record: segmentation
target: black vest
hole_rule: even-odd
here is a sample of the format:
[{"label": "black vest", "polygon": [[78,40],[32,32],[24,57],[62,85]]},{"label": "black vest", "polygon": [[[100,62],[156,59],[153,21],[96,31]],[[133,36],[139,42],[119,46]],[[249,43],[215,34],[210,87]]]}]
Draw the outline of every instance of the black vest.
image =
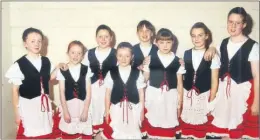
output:
[{"label": "black vest", "polygon": [[151,59],[149,67],[150,69],[150,85],[157,88],[160,88],[160,84],[164,81],[164,74],[166,74],[166,79],[168,82],[169,86],[169,90],[177,87],[177,75],[176,75],[178,70],[180,66],[179,59],[176,55],[174,59],[165,69],[160,59],[159,58],[157,53],[156,53],[152,55],[151,54]]},{"label": "black vest", "polygon": [[248,62],[248,58],[253,46],[255,43],[256,42],[249,38],[241,47],[232,58],[229,62],[229,59],[227,50],[227,46],[229,38],[227,38],[223,40],[220,48],[220,53],[221,57],[220,59],[221,63],[220,72],[220,78],[223,78],[224,74],[228,72],[230,73],[232,79],[238,84],[245,82],[251,79],[252,79],[251,65],[249,61]]},{"label": "black vest", "polygon": [[139,95],[137,87],[137,80],[139,76],[140,71],[138,69],[134,68],[132,68],[128,79],[126,83],[124,84],[123,80],[121,79],[118,67],[115,67],[114,69],[110,71],[112,80],[113,80],[113,86],[111,94],[111,102],[114,104],[116,104],[122,100],[124,96],[124,88],[126,88],[126,94],[129,101],[130,102],[136,104],[139,102]]},{"label": "black vest", "polygon": [[[211,67],[211,61],[205,61],[203,57],[202,60],[200,63],[196,73],[195,84],[194,84],[196,88],[200,91],[200,93],[206,92],[206,91],[210,90],[211,86],[211,70],[210,65]],[[184,55],[184,59],[186,72],[184,75],[184,87],[186,90],[190,90],[192,88],[194,75],[195,73],[192,62],[192,49],[185,51]]]},{"label": "black vest", "polygon": [[73,78],[69,70],[64,71],[60,70],[65,79],[65,97],[67,101],[73,99],[73,98],[77,98],[84,101],[86,97],[86,75],[88,71],[88,67],[82,64],[81,63],[80,75],[78,80],[76,82]]},{"label": "black vest", "polygon": [[90,65],[90,68],[93,73],[93,76],[91,78],[91,82],[92,84],[96,82],[99,78],[99,72],[101,71],[103,77],[104,79],[106,75],[109,70],[110,70],[117,65],[116,52],[117,51],[113,48],[112,48],[110,53],[107,58],[103,61],[102,65],[102,69],[100,69],[100,64],[95,54],[95,52],[96,48],[95,48],[88,50],[88,57]]},{"label": "black vest", "polygon": [[22,84],[19,89],[20,96],[29,99],[31,99],[41,95],[41,86],[40,79],[42,78],[44,92],[45,94],[49,94],[49,88],[50,72],[51,66],[50,62],[48,58],[43,56],[41,57],[42,65],[39,73],[38,71],[28,59],[24,56],[22,57],[16,61],[18,63],[19,67],[25,78],[26,79],[22,80]]},{"label": "black vest", "polygon": [[[145,58],[141,50],[140,45],[141,44],[137,44],[133,46],[133,52],[134,56],[132,66],[133,67],[135,68],[142,64]],[[156,45],[152,44],[152,47],[149,53],[149,55],[151,55],[155,53],[157,53],[158,49],[158,47]]]}]

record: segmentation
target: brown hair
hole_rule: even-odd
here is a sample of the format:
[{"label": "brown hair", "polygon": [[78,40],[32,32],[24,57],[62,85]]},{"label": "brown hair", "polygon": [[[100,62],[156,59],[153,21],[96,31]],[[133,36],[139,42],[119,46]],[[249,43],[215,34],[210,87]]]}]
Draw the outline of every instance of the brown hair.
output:
[{"label": "brown hair", "polygon": [[75,40],[71,42],[70,42],[68,46],[67,53],[68,53],[70,49],[73,45],[77,45],[80,46],[83,52],[83,56],[87,51],[87,48],[83,45],[84,44],[79,41]]}]

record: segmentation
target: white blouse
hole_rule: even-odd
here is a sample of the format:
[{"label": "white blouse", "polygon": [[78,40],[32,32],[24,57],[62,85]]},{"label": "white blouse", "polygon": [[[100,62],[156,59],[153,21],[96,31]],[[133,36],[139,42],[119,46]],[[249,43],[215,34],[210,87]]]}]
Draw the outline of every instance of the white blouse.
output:
[{"label": "white blouse", "polygon": [[[18,86],[22,84],[22,79],[23,81],[25,77],[24,76],[20,69],[20,68],[17,62],[15,62],[15,63],[11,65],[9,69],[7,71],[5,75],[5,77],[9,79],[8,82]],[[27,55],[28,56],[25,56],[32,64],[38,71],[39,72],[40,72],[42,64],[41,56],[40,56],[37,58],[33,58]],[[55,68],[51,63],[51,68],[50,72],[52,72]]]},{"label": "white blouse", "polygon": [[[230,38],[227,45],[227,48],[229,60],[233,59],[232,58],[241,47],[248,39],[246,39],[242,42],[236,43],[232,42]],[[256,42],[253,46],[251,51],[249,55],[248,61],[259,61],[259,44],[257,43]],[[217,50],[220,55],[220,46],[219,44]]]},{"label": "white blouse", "polygon": [[[128,66],[124,68],[119,66],[118,65],[119,69],[119,72],[120,76],[124,83],[126,83],[130,75],[131,70],[131,66]],[[137,89],[140,89],[145,87],[146,85],[144,81],[144,78],[140,70],[139,76],[136,83],[137,87]],[[109,72],[106,77],[104,81],[105,87],[111,89],[113,88],[113,80],[112,80],[110,72]]]},{"label": "white blouse", "polygon": [[140,48],[142,52],[142,55],[143,53],[144,57],[147,57],[149,54],[152,48],[152,44],[149,46],[142,46],[140,43]]},{"label": "white blouse", "polygon": [[[197,71],[198,68],[202,60],[203,58],[204,60],[204,54],[206,50],[198,50],[192,49],[192,62],[194,70]],[[217,55],[216,54],[212,60],[210,68],[212,69],[216,69],[220,68],[221,63],[220,62],[219,56]]]},{"label": "white blouse", "polygon": [[[96,57],[98,60],[100,64],[102,64],[104,60],[108,57],[112,49],[111,48],[107,51],[99,51],[97,47],[96,46],[95,53]],[[85,54],[84,58],[82,62],[83,64],[88,66],[89,64],[88,56],[88,52],[86,53]]]},{"label": "white blouse", "polygon": [[[69,66],[69,71],[71,75],[74,80],[74,81],[78,81],[80,75],[81,65],[82,64],[78,64],[74,66]],[[65,78],[62,74],[60,70],[58,70],[56,80],[65,80]],[[86,75],[86,79],[87,81],[89,77],[90,79],[93,75],[93,73],[92,73],[90,68],[88,66],[88,71]]]},{"label": "white blouse", "polygon": [[[175,56],[176,55],[172,52],[171,51],[171,55],[162,55],[159,53],[159,49],[157,53],[161,63],[162,63],[165,68],[169,65],[170,65],[173,60],[174,60]],[[186,73],[185,67],[184,66],[180,66],[177,72],[177,74],[182,74]],[[150,71],[149,66],[149,64],[144,66],[144,70],[145,72],[149,72]]]}]

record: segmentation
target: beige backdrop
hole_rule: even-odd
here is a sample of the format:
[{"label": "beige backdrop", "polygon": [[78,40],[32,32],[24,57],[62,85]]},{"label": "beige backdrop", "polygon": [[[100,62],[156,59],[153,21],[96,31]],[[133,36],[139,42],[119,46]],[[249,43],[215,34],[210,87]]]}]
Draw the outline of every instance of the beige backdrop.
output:
[{"label": "beige backdrop", "polygon": [[[146,19],[152,22],[155,26],[157,30],[163,27],[168,28],[179,38],[179,46],[176,54],[182,57],[184,50],[193,47],[189,35],[189,30],[194,23],[200,21],[204,22],[212,31],[215,44],[219,44],[223,38],[228,36],[226,29],[226,21],[227,15],[230,9],[237,6],[243,6],[254,20],[255,25],[250,36],[257,41],[259,41],[259,2],[101,2],[34,2],[4,2],[2,5],[3,18],[2,31],[2,50],[2,63],[3,61],[2,69],[4,74],[9,66],[16,60],[23,55],[26,51],[22,45],[22,34],[25,29],[29,27],[33,27],[41,29],[48,39],[47,45],[48,47],[47,55],[54,64],[67,61],[66,52],[68,43],[73,40],[81,40],[88,48],[92,48],[96,46],[95,37],[95,31],[98,25],[102,24],[106,24],[112,28],[116,35],[117,43],[123,41],[128,41],[134,44],[138,42],[136,34],[136,26],[140,20]],[[2,78],[3,83],[2,88],[2,127],[3,138],[14,138],[15,130],[14,119],[11,101],[11,85],[7,83],[7,79]],[[56,103],[59,104],[58,91],[58,86],[54,86],[54,98]]]}]

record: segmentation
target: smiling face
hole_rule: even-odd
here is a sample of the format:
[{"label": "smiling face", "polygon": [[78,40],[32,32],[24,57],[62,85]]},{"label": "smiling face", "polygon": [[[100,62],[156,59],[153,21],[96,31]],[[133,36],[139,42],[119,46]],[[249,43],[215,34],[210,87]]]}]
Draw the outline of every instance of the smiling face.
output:
[{"label": "smiling face", "polygon": [[149,29],[144,25],[145,26],[142,26],[139,30],[138,28],[137,34],[140,41],[140,42],[145,43],[150,43],[151,41],[151,39],[153,35],[152,31]]},{"label": "smiling face", "polygon": [[194,46],[200,48],[204,48],[206,43],[206,41],[208,38],[208,36],[203,29],[204,28],[193,28],[191,32],[191,36],[192,42]]},{"label": "smiling face", "polygon": [[105,29],[102,29],[98,31],[96,36],[96,40],[99,47],[104,48],[110,47],[112,39],[112,37],[109,32],[109,31]]},{"label": "smiling face", "polygon": [[119,66],[125,67],[130,65],[130,63],[132,59],[132,54],[130,49],[125,47],[124,47],[117,49],[117,55],[116,55],[118,63],[119,63]]},{"label": "smiling face", "polygon": [[71,44],[73,45],[69,46],[69,49],[68,54],[70,63],[75,65],[80,63],[82,61],[83,57],[83,51],[84,51],[81,45],[80,47],[78,44]]},{"label": "smiling face", "polygon": [[24,46],[27,50],[28,51],[34,54],[39,54],[41,50],[42,46],[42,36],[39,34],[35,32],[31,32],[33,33],[29,33],[24,43]]},{"label": "smiling face", "polygon": [[232,38],[233,37],[239,36],[243,34],[242,32],[245,27],[246,27],[246,23],[243,22],[243,17],[239,14],[233,13],[229,15],[227,23],[227,28],[228,32]]}]

